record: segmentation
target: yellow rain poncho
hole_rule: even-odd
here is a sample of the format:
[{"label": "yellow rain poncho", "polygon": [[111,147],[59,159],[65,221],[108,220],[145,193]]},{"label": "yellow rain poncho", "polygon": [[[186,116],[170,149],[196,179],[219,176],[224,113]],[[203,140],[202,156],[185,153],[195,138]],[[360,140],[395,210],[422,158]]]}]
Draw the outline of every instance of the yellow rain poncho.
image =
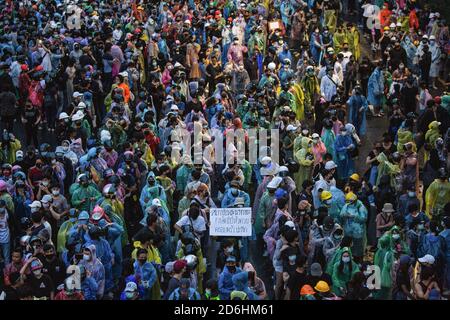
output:
[{"label": "yellow rain poncho", "polygon": [[435,179],[428,188],[426,192],[425,198],[426,204],[426,214],[431,218],[435,214],[439,213],[448,202],[450,202],[450,182],[447,180],[443,181],[439,179]]},{"label": "yellow rain poncho", "polygon": [[292,110],[295,112],[297,120],[301,121],[305,118],[304,107],[305,96],[302,88],[299,83],[295,83],[291,88],[290,90],[294,98],[292,105]]}]

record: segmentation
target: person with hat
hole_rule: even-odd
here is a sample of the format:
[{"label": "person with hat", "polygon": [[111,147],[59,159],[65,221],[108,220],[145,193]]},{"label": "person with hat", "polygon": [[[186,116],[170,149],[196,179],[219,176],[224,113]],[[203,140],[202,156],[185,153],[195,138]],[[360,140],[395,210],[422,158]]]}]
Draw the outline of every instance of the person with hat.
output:
[{"label": "person with hat", "polygon": [[356,273],[359,272],[359,268],[357,264],[353,260],[351,249],[346,247],[340,253],[339,259],[333,266],[331,275],[332,279],[332,292],[337,296],[345,296],[346,292],[347,285]]},{"label": "person with hat", "polygon": [[391,229],[391,227],[393,227],[395,223],[393,214],[395,211],[392,204],[390,203],[385,203],[383,206],[382,210],[376,217],[376,237],[379,238],[387,231]]},{"label": "person with hat", "polygon": [[234,290],[234,285],[232,279],[234,274],[238,274],[242,272],[241,268],[237,266],[236,258],[233,256],[228,256],[225,262],[225,266],[219,276],[218,285],[221,300],[229,300],[231,292]]},{"label": "person with hat", "polygon": [[140,300],[141,298],[139,293],[137,284],[134,282],[128,282],[126,285],[124,290],[121,295],[120,299],[123,300]]},{"label": "person with hat", "polygon": [[[47,275],[42,272],[43,266],[40,260],[36,257],[31,257],[24,265],[20,271],[21,276],[26,279],[25,282],[30,285],[32,291],[32,295],[37,298],[44,298],[47,300],[53,300],[55,296],[55,287],[52,279]],[[27,270],[31,271],[30,275],[26,275]]]},{"label": "person with hat", "polygon": [[340,214],[340,219],[344,228],[345,235],[351,237],[353,242],[352,251],[353,255],[355,256],[355,260],[360,260],[363,256],[365,251],[366,239],[366,223],[368,215],[367,209],[361,201],[357,197],[353,192],[349,192],[345,197],[346,204],[343,207]]},{"label": "person with hat", "polygon": [[315,161],[315,157],[312,151],[312,147],[313,143],[311,139],[307,137],[303,137],[301,141],[301,149],[294,153],[295,160],[299,163],[300,167],[298,172],[294,173],[295,182],[297,186],[302,185],[303,181],[307,180],[307,179],[311,178],[313,166]]},{"label": "person with hat", "polygon": [[318,300],[340,300],[340,298],[338,297],[332,292],[328,283],[324,281],[318,281],[314,287],[314,289],[317,293],[316,296]]},{"label": "person with hat", "polygon": [[176,289],[180,287],[181,280],[186,270],[187,263],[186,260],[176,260],[173,265],[173,274],[171,277],[169,281],[163,297],[163,300],[168,300],[171,295],[175,290]]}]

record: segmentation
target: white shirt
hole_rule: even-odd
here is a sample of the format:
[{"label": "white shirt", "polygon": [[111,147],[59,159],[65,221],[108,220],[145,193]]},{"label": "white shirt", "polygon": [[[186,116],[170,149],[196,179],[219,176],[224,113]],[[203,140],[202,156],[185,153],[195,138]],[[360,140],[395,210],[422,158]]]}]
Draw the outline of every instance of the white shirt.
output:
[{"label": "white shirt", "polygon": [[176,222],[176,225],[180,227],[181,228],[183,228],[183,226],[191,225],[196,233],[200,233],[206,230],[206,223],[204,218],[200,215],[194,220],[187,215],[185,215]]}]

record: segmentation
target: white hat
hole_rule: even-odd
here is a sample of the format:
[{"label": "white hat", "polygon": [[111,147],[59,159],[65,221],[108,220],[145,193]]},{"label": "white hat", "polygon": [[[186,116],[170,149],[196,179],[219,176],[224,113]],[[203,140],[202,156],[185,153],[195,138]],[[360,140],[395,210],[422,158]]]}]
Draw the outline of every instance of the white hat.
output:
[{"label": "white hat", "polygon": [[286,221],[284,225],[287,226],[288,226],[293,229],[295,228],[295,225],[293,221]]},{"label": "white hat", "polygon": [[84,102],[80,102],[77,106],[79,108],[84,108],[82,109],[86,108],[86,104]]},{"label": "white hat", "polygon": [[49,195],[47,194],[43,196],[41,200],[42,203],[48,203],[52,201],[52,197]]},{"label": "white hat", "polygon": [[421,258],[418,259],[419,262],[422,263],[434,264],[435,260],[435,259],[432,255],[428,254],[427,254]]},{"label": "white hat", "polygon": [[172,104],[171,109],[170,107],[170,111],[179,111],[179,109],[177,105],[176,104]]},{"label": "white hat", "polygon": [[278,187],[282,181],[284,179],[280,177],[275,177],[267,184],[267,188],[274,189],[278,188]]},{"label": "white hat", "polygon": [[435,40],[436,39],[434,35],[431,35],[429,38],[429,40]]},{"label": "white hat", "polygon": [[124,291],[127,292],[134,292],[138,290],[137,286],[135,282],[131,282],[131,281],[127,283]]},{"label": "white hat", "polygon": [[277,65],[273,62],[270,62],[268,65],[268,69],[271,70],[275,70],[276,66]]},{"label": "white hat", "polygon": [[396,26],[396,24],[395,23],[391,23],[389,27],[391,28],[395,28]]},{"label": "white hat", "polygon": [[399,22],[397,22],[396,25],[398,27],[402,27],[402,24]]},{"label": "white hat", "polygon": [[118,74],[123,77],[128,77],[128,72],[126,71],[124,71]]},{"label": "white hat", "polygon": [[72,97],[75,98],[83,96],[84,95],[79,92],[77,91],[73,93]]},{"label": "white hat", "polygon": [[428,39],[428,35],[426,34],[422,36],[422,39]]},{"label": "white hat", "polygon": [[316,139],[320,138],[319,134],[315,133],[312,134],[312,139]]},{"label": "white hat", "polygon": [[288,125],[286,129],[288,131],[293,131],[297,130],[297,127],[296,127],[292,125]]},{"label": "white hat", "polygon": [[269,164],[272,160],[271,157],[267,156],[263,157],[260,161],[261,164],[265,166],[265,165]]},{"label": "white hat", "polygon": [[159,207],[163,206],[161,204],[161,201],[158,199],[153,199],[152,201],[152,205],[154,205]]},{"label": "white hat", "polygon": [[42,206],[41,202],[39,201],[33,201],[30,205],[29,203],[29,207],[32,208],[41,208]]},{"label": "white hat", "polygon": [[282,172],[287,172],[290,170],[285,166],[280,166],[278,171],[279,173]]},{"label": "white hat", "polygon": [[182,65],[177,61],[176,63],[175,61],[174,68],[182,67]]},{"label": "white hat", "polygon": [[16,158],[23,158],[24,154],[22,150],[17,150],[16,153]]},{"label": "white hat", "polygon": [[72,117],[72,121],[76,121],[80,120],[84,118],[84,115],[82,111],[80,110],[81,111],[77,111]]},{"label": "white hat", "polygon": [[435,13],[430,13],[429,18],[430,19],[434,18],[436,15]]},{"label": "white hat", "polygon": [[325,165],[325,169],[328,170],[330,170],[336,168],[337,166],[334,161],[330,160],[331,161],[327,161]]},{"label": "white hat", "polygon": [[191,21],[188,19],[187,18],[184,22],[184,24],[191,24]]},{"label": "white hat", "polygon": [[62,114],[61,112],[58,119],[61,120],[69,118],[68,114],[66,112],[62,112]]}]

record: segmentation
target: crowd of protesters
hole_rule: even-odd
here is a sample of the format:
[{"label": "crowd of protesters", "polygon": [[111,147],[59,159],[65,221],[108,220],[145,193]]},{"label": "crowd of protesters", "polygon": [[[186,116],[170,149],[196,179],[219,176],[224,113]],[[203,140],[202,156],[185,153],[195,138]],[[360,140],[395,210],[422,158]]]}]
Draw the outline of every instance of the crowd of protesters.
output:
[{"label": "crowd of protesters", "polygon": [[[364,300],[368,299],[429,300],[447,299],[450,292],[450,191],[448,150],[450,146],[450,96],[447,92],[450,46],[448,25],[441,15],[411,0],[369,1],[343,0],[217,0],[119,1],[7,0],[0,3],[0,165],[0,299],[100,300],[104,299],[129,300]],[[248,208],[252,209],[252,236],[244,237],[210,236],[210,210],[214,208]],[[279,134],[278,144],[269,137],[268,146],[250,143],[250,133],[273,129]],[[217,157],[217,133],[225,136],[241,129],[245,138],[224,142],[224,151]],[[243,145],[247,156],[258,148],[257,162],[237,157]],[[379,121],[381,127],[367,137],[369,121]],[[192,137],[192,145],[186,143],[186,136]],[[362,146],[372,150],[363,155]]]}]

